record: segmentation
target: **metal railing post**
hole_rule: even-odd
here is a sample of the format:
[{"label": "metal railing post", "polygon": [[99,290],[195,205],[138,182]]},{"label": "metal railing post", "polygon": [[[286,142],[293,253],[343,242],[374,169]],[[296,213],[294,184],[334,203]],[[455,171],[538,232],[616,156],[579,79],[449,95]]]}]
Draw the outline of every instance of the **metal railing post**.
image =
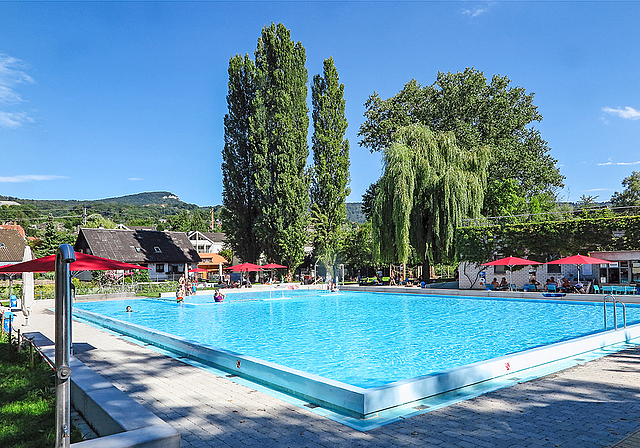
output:
[{"label": "metal railing post", "polygon": [[70,384],[69,380],[71,373],[69,365],[71,345],[71,292],[70,263],[75,261],[75,254],[72,246],[68,244],[61,244],[57,251],[55,263],[55,360],[56,382],[56,448],[70,448]]}]

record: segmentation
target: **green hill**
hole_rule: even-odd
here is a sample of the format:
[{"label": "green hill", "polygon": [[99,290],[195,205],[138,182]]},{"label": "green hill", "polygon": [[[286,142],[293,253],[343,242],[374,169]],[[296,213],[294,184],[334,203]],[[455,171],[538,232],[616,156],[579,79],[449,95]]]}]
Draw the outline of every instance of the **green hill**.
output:
[{"label": "green hill", "polygon": [[[178,196],[166,191],[160,191],[158,192],[146,192],[122,196],[97,200],[93,202],[121,204],[138,205],[142,206],[159,205],[174,205],[179,206],[186,203],[180,200]],[[186,204],[190,206],[194,204]]]},{"label": "green hill", "polygon": [[347,215],[346,219],[358,223],[363,223],[367,220],[362,212],[362,202],[346,202],[346,209]]}]

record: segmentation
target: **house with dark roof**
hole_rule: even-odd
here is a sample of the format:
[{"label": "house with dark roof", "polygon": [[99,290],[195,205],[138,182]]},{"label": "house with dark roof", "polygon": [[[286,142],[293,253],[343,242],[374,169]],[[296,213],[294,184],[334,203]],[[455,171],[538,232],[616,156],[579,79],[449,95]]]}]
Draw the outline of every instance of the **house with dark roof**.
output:
[{"label": "house with dark roof", "polygon": [[1,227],[0,232],[0,266],[19,263],[23,261],[25,246],[26,248],[27,243],[24,237],[20,234],[19,230],[11,228],[7,229]]},{"label": "house with dark roof", "polygon": [[226,239],[226,234],[222,233],[192,231],[188,233],[189,240],[198,253],[219,253],[223,246]]},{"label": "house with dark roof", "polygon": [[128,226],[124,224],[116,224],[116,229],[131,230],[143,230],[156,231],[157,229],[155,225],[149,226],[134,226],[130,225]]},{"label": "house with dark roof", "polygon": [[184,273],[190,269],[195,268],[201,259],[184,232],[178,232],[138,230],[81,228],[74,247],[75,251],[152,268],[149,272],[151,281],[176,280]]}]

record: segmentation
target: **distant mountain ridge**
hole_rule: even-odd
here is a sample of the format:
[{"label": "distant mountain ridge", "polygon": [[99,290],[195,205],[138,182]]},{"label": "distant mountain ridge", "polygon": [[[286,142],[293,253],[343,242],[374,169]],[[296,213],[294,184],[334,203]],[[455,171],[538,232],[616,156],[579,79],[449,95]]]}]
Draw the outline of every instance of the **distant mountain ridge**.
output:
[{"label": "distant mountain ridge", "polygon": [[145,192],[134,194],[108,198],[91,200],[44,200],[24,199],[7,196],[0,196],[0,200],[13,201],[23,204],[43,205],[52,203],[59,204],[67,204],[71,206],[82,206],[99,203],[106,204],[116,204],[141,206],[162,205],[172,205],[176,206],[185,205],[189,208],[199,207],[194,204],[189,204],[180,200],[179,196],[167,191],[157,191],[155,192]]},{"label": "distant mountain ridge", "polygon": [[[123,211],[122,207],[132,206],[137,207],[144,207],[144,209],[137,209],[139,214],[145,209],[149,215],[165,216],[179,213],[182,210],[208,210],[212,208],[217,211],[223,206],[219,205],[212,207],[202,207],[184,202],[176,195],[168,191],[157,191],[153,192],[143,192],[135,194],[92,200],[44,200],[22,199],[14,197],[0,195],[0,201],[12,201],[24,205],[30,205],[45,213],[50,213],[56,216],[67,213],[68,210],[87,208],[101,213],[110,210],[115,213]],[[346,202],[347,220],[363,224],[366,220],[362,212],[362,202]],[[111,204],[112,208],[108,208]]]},{"label": "distant mountain ridge", "polygon": [[168,204],[175,205],[183,203],[177,195],[167,191],[158,191],[156,192],[146,192],[116,197],[108,198],[92,201],[93,202],[124,204],[144,206]]}]

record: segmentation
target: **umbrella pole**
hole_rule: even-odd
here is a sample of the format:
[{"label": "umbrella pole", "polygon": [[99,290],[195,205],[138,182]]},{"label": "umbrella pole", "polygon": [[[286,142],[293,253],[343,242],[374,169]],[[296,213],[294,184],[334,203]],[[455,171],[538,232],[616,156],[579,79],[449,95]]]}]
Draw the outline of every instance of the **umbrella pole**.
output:
[{"label": "umbrella pole", "polygon": [[63,244],[58,248],[56,256],[55,281],[55,360],[56,382],[56,448],[68,448],[70,444],[70,382],[71,370],[69,365],[71,346],[71,290],[70,263],[76,260],[73,247],[68,244]]},{"label": "umbrella pole", "polygon": [[511,291],[512,277],[512,266],[509,266],[510,270],[510,278],[508,290]]},{"label": "umbrella pole", "polygon": [[579,285],[580,281],[580,269],[581,265],[577,265],[577,276],[578,282],[577,282]]}]

